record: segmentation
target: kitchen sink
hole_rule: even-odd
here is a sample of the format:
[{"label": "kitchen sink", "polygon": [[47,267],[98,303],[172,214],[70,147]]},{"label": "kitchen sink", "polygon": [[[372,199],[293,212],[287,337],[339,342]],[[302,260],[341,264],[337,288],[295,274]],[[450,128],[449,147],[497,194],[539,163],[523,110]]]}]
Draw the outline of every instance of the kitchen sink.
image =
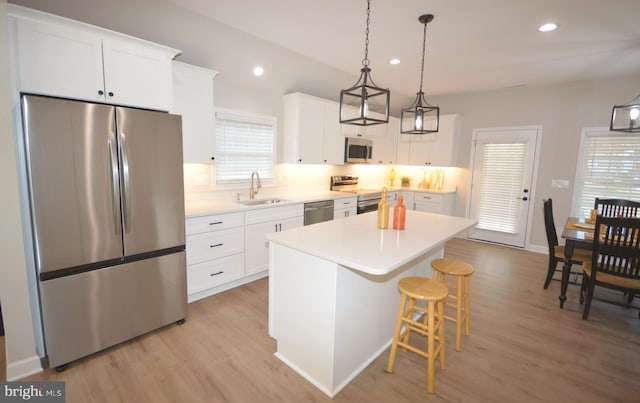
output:
[{"label": "kitchen sink", "polygon": [[245,205],[251,206],[260,205],[271,204],[275,204],[283,202],[286,202],[287,200],[276,198],[267,198],[263,199],[255,199],[249,200],[235,201],[238,203]]}]

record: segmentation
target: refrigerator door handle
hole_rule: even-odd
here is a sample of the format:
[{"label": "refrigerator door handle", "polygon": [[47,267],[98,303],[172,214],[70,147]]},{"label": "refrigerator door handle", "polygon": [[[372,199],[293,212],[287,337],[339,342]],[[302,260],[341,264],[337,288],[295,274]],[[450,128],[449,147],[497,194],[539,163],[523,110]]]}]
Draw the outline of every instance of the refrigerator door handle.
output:
[{"label": "refrigerator door handle", "polygon": [[125,232],[130,232],[130,209],[129,186],[129,163],[128,156],[126,139],[126,135],[124,132],[120,132],[121,141],[120,144],[120,148],[122,176],[122,182],[123,186],[122,191],[123,208],[122,215],[123,213],[124,229]]},{"label": "refrigerator door handle", "polygon": [[114,227],[116,235],[121,233],[121,223],[118,209],[119,203],[119,199],[118,176],[119,175],[117,159],[113,150],[113,145],[111,139],[106,142],[108,143],[107,147],[108,153],[109,169],[111,170],[110,181],[110,189],[112,205],[112,211]]}]

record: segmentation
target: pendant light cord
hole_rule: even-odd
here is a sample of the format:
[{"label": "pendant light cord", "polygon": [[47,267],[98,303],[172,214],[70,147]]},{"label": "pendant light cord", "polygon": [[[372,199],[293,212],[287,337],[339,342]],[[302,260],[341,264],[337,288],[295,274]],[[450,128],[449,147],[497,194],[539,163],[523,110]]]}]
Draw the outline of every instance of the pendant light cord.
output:
[{"label": "pendant light cord", "polygon": [[427,23],[425,20],[424,27],[423,41],[422,58],[421,70],[420,83],[420,92],[423,92],[423,83],[424,69],[425,57],[426,41],[426,37]]},{"label": "pendant light cord", "polygon": [[365,51],[364,58],[362,61],[362,63],[364,67],[368,67],[369,63],[368,54],[369,36],[370,14],[370,4],[371,0],[367,0],[367,17],[366,21],[365,40]]}]

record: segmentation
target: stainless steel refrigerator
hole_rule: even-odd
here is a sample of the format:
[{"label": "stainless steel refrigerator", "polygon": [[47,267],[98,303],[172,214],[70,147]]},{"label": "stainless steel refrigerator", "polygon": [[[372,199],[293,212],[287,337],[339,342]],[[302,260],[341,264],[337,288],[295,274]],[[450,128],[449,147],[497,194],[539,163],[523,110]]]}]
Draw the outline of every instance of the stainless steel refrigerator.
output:
[{"label": "stainless steel refrigerator", "polygon": [[22,95],[22,105],[32,230],[44,337],[49,366],[59,367],[77,359],[171,323],[185,320],[187,312],[181,117],[167,113],[31,95]]}]

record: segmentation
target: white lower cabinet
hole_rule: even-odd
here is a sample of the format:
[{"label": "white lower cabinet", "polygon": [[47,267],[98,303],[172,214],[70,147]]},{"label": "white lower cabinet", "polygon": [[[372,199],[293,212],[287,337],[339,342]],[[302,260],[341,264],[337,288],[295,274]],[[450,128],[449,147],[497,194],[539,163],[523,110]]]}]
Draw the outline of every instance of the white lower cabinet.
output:
[{"label": "white lower cabinet", "polygon": [[191,218],[186,219],[186,249],[187,271],[187,291],[189,298],[189,302],[214,294],[217,288],[244,277],[244,212],[239,212]]},{"label": "white lower cabinet", "polygon": [[438,214],[453,215],[455,193],[446,193],[442,194],[422,192],[414,192],[414,210],[434,213]]},{"label": "white lower cabinet", "polygon": [[255,210],[246,212],[245,241],[246,254],[245,267],[245,275],[247,276],[268,271],[269,253],[268,243],[265,238],[265,235],[271,233],[293,228],[299,227],[304,225],[304,208],[302,203],[297,205],[284,206]]},{"label": "white lower cabinet", "polygon": [[341,219],[351,217],[357,215],[357,197],[348,197],[350,198],[336,199],[334,202],[334,219]]},{"label": "white lower cabinet", "polygon": [[244,253],[239,253],[233,255],[224,257],[217,259],[194,264],[188,266],[188,274],[187,278],[188,290],[188,294],[190,295],[220,286],[224,284],[244,277],[243,262]]},{"label": "white lower cabinet", "polygon": [[399,191],[399,195],[403,195],[403,202],[408,210],[414,210],[414,192],[410,191],[406,191],[402,190],[403,191]]}]

